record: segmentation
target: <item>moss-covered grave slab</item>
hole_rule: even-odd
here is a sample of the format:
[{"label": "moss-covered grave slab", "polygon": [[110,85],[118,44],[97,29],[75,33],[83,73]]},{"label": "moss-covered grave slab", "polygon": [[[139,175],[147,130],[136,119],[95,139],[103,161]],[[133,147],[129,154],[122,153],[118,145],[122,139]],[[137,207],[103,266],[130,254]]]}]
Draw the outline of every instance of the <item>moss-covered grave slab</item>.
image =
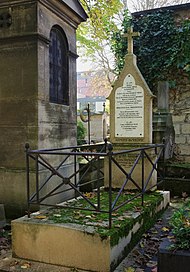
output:
[{"label": "moss-covered grave slab", "polygon": [[138,206],[136,201],[117,211],[113,215],[112,229],[108,229],[108,220],[104,215],[101,220],[100,214],[91,213],[82,211],[73,211],[72,215],[70,210],[60,209],[44,211],[32,214],[30,219],[26,216],[12,221],[12,236],[13,256],[15,257],[68,267],[73,267],[89,271],[104,272],[113,271],[120,262],[138,241],[144,232],[151,227],[155,220],[167,206],[170,200],[170,196],[169,192],[151,192],[149,195],[145,196],[144,207]]}]

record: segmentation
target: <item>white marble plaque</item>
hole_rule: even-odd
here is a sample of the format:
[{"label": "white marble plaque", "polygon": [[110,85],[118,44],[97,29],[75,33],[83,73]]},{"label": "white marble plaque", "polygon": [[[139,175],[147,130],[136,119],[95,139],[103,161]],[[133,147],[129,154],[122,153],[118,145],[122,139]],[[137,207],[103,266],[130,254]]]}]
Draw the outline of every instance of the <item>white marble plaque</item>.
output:
[{"label": "white marble plaque", "polygon": [[144,89],[140,86],[135,84],[135,79],[130,73],[124,78],[123,86],[116,89],[115,96],[115,137],[140,137],[144,137]]}]

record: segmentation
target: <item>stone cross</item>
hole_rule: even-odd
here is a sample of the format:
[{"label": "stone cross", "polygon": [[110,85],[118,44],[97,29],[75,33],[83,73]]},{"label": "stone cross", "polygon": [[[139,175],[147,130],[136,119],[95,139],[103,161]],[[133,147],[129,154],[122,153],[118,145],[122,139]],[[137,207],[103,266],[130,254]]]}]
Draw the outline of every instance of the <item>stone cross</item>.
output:
[{"label": "stone cross", "polygon": [[133,28],[132,26],[128,28],[127,33],[124,34],[123,37],[127,37],[128,41],[128,54],[133,54],[133,37],[140,36],[140,33],[138,32],[133,32]]}]

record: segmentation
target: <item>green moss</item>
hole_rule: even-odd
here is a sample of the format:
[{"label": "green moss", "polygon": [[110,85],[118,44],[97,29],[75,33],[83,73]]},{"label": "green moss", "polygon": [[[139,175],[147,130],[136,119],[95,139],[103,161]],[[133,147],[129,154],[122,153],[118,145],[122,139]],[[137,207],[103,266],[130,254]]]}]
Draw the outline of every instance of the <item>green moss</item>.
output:
[{"label": "green moss", "polygon": [[[162,201],[163,197],[159,192],[153,192],[144,194],[144,207],[141,206],[141,197],[136,198],[124,206],[123,206],[112,213],[112,228],[109,229],[109,216],[108,212],[109,208],[109,195],[107,191],[102,191],[100,196],[101,210],[105,211],[100,213],[100,212],[85,210],[78,210],[81,209],[92,209],[91,205],[83,199],[78,199],[68,203],[73,209],[66,207],[58,209],[50,209],[46,215],[48,217],[48,221],[52,223],[70,223],[84,226],[84,231],[87,226],[91,226],[94,231],[94,233],[98,233],[102,239],[107,239],[109,236],[110,238],[111,247],[117,244],[120,238],[127,236],[133,227],[136,222],[141,223],[142,219],[144,223],[142,229],[142,233],[150,227],[153,223],[155,219],[155,211],[158,204]],[[134,196],[135,192],[124,192],[120,197],[116,205],[118,205],[129,199]],[[96,204],[97,200],[97,193],[87,193],[86,196],[92,203]],[[112,199],[114,200],[118,192],[112,192]],[[134,243],[137,241],[135,239]]]},{"label": "green moss", "polygon": [[181,168],[190,169],[190,163],[182,163],[178,162],[174,163],[175,162],[171,163],[168,163],[167,166],[172,167],[176,167]]}]

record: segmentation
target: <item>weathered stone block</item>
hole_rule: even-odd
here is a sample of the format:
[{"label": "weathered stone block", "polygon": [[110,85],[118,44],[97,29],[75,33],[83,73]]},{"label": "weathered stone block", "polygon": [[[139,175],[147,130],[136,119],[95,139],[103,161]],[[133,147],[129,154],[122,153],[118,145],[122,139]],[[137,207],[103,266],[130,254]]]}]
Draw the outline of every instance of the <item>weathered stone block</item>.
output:
[{"label": "weathered stone block", "polygon": [[188,135],[186,136],[187,142],[189,145],[190,143],[190,135]]},{"label": "weathered stone block", "polygon": [[185,155],[190,156],[190,149],[188,144],[181,144],[179,145],[180,149],[180,153],[181,155]]},{"label": "weathered stone block", "polygon": [[179,123],[184,122],[185,118],[185,114],[181,114],[183,115],[172,115],[173,123]]},{"label": "weathered stone block", "polygon": [[175,134],[178,135],[176,134],[181,134],[181,124],[176,124],[174,123]]},{"label": "weathered stone block", "polygon": [[190,134],[190,124],[186,123],[181,125],[181,130],[183,134]]},{"label": "weathered stone block", "polygon": [[186,139],[187,137],[183,135],[178,135],[180,134],[176,135],[175,140],[176,144],[185,144],[186,143]]}]

